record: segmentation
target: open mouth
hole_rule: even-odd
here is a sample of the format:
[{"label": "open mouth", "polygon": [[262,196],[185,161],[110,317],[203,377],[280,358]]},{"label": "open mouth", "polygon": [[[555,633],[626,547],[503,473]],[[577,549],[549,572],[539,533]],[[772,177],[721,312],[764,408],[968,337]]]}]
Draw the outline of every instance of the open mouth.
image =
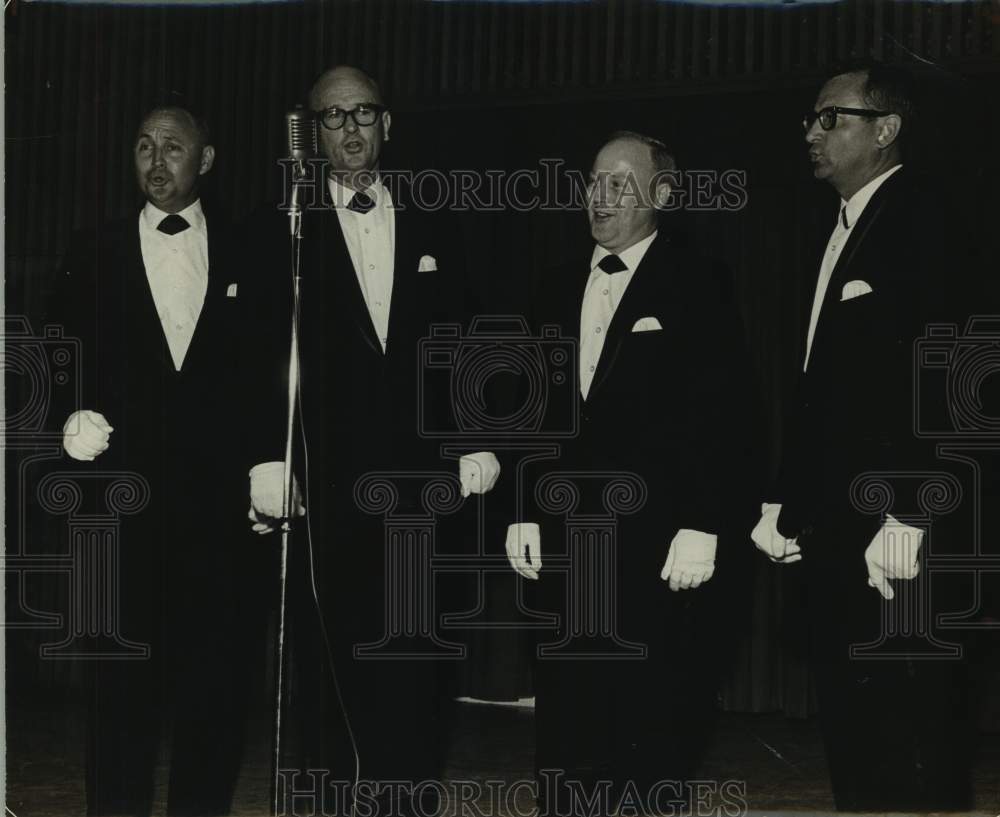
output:
[{"label": "open mouth", "polygon": [[152,185],[157,187],[165,185],[170,180],[168,175],[160,173],[149,174],[147,178]]},{"label": "open mouth", "polygon": [[592,211],[595,222],[601,223],[605,222],[615,215],[615,211],[610,209],[595,209]]},{"label": "open mouth", "polygon": [[361,140],[355,139],[344,142],[344,150],[351,154],[356,154],[362,152],[364,148],[364,144]]}]

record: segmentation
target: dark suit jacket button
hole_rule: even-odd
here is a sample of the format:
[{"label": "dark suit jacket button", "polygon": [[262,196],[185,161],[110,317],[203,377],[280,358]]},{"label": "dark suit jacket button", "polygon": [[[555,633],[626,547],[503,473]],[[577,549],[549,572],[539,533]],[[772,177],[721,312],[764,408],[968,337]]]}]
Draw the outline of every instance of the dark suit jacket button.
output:
[{"label": "dark suit jacket button", "polygon": [[813,526],[809,525],[803,527],[802,532],[803,535],[808,536],[812,535],[814,530]]}]

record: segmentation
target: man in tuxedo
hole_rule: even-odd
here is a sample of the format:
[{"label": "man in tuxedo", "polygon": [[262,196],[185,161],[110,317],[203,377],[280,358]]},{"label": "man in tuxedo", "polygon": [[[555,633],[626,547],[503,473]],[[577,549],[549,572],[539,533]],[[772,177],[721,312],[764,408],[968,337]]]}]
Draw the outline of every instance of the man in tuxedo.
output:
[{"label": "man in tuxedo", "polygon": [[[387,633],[389,609],[406,610],[405,601],[390,594],[410,592],[412,585],[387,587],[387,577],[405,569],[429,570],[415,542],[404,550],[409,567],[395,563],[399,550],[388,553],[386,520],[370,503],[376,498],[358,481],[371,471],[390,475],[393,513],[422,517],[429,512],[423,490],[430,472],[458,473],[462,495],[490,490],[500,467],[492,453],[475,451],[456,462],[443,460],[434,442],[420,437],[421,411],[450,411],[449,394],[425,393],[418,409],[419,343],[435,324],[464,323],[462,246],[444,213],[423,211],[415,200],[400,208],[400,189],[390,187],[379,170],[382,147],[390,138],[392,119],[375,81],[357,68],[341,65],[322,73],[309,94],[309,105],[316,117],[324,170],[322,203],[302,213],[301,427],[295,454],[307,515],[292,540],[293,650],[298,686],[292,690],[291,706],[302,710],[301,768],[328,770],[326,783],[362,780],[382,806],[408,813],[408,792],[375,791],[389,780],[409,785],[440,778],[442,759],[438,731],[439,662],[425,657],[406,659],[370,651]],[[271,213],[253,232],[265,239],[252,245],[256,258],[265,258],[271,285],[262,300],[261,313],[275,318],[260,330],[262,370],[271,381],[254,442],[258,463],[251,471],[251,515],[257,532],[268,532],[281,511],[287,382],[290,292],[286,276],[288,231]],[[327,670],[327,636],[340,696]],[[347,808],[343,798],[335,804],[328,788],[327,809]],[[428,622],[407,621],[405,626],[417,634]],[[319,620],[312,601],[311,577],[315,577]]]},{"label": "man in tuxedo", "polygon": [[[814,176],[830,184],[840,196],[808,309],[807,331],[795,417],[786,430],[781,478],[752,535],[756,545],[777,563],[801,562],[808,591],[810,634],[826,748],[837,807],[850,810],[962,810],[968,806],[968,742],[964,732],[965,686],[960,661],[857,651],[880,641],[884,624],[896,617],[908,628],[919,598],[942,612],[943,583],[918,585],[926,522],[906,485],[907,476],[942,468],[914,431],[913,345],[928,320],[950,317],[934,302],[948,289],[938,272],[960,272],[959,247],[949,239],[948,220],[936,213],[935,198],[903,163],[904,140],[911,138],[915,114],[911,79],[878,63],[835,75],[824,85],[803,124]],[[867,471],[897,481],[882,508],[867,507],[871,500],[855,481]],[[935,535],[935,549],[948,544]]]},{"label": "man in tuxedo", "polygon": [[[523,520],[508,529],[507,552],[513,568],[532,581],[536,605],[561,616],[560,630],[536,664],[536,765],[542,814],[589,813],[585,800],[598,795],[603,810],[627,803],[664,812],[675,799],[688,800],[683,784],[694,772],[709,727],[714,689],[708,667],[714,658],[704,614],[712,599],[719,541],[727,511],[728,479],[740,457],[734,440],[742,400],[738,324],[715,267],[675,241],[658,224],[658,212],[669,200],[676,164],[661,142],[639,134],[621,131],[600,148],[591,171],[587,213],[593,242],[576,261],[543,276],[536,299],[535,327],[555,326],[579,344],[578,436],[562,443],[558,462],[546,462],[524,489],[534,497]],[[597,531],[577,542],[558,512],[596,521]],[[591,631],[597,618],[611,628],[599,635]],[[571,508],[553,507],[572,495]],[[565,650],[550,646],[569,637]],[[613,519],[613,533],[600,532]]]},{"label": "man in tuxedo", "polygon": [[135,482],[134,494],[121,493],[122,513],[116,552],[118,581],[110,590],[118,596],[120,631],[113,636],[130,646],[128,657],[97,655],[110,645],[96,642],[92,663],[87,769],[87,812],[92,815],[150,815],[153,803],[153,775],[161,734],[171,735],[168,815],[227,815],[241,757],[248,652],[260,612],[243,592],[251,573],[245,541],[245,471],[239,464],[241,398],[234,374],[240,350],[238,283],[228,248],[226,223],[202,204],[198,190],[216,155],[205,122],[182,107],[161,107],[142,119],[134,144],[136,179],[146,202],[140,211],[86,239],[70,254],[60,285],[64,295],[56,307],[70,335],[80,338],[84,373],[80,407],[64,423],[64,449],[78,465],[81,487],[97,486],[97,494],[83,493],[96,514],[107,513],[112,490],[101,500],[102,478]]}]

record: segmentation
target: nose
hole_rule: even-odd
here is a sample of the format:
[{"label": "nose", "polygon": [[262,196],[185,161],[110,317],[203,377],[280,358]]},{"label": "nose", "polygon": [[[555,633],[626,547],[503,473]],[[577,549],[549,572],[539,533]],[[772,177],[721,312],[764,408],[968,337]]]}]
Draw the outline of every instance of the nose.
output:
[{"label": "nose", "polygon": [[344,128],[346,132],[355,133],[359,130],[359,126],[354,116],[354,112],[352,111],[345,117]]},{"label": "nose", "polygon": [[806,131],[804,137],[808,144],[812,144],[820,140],[823,131],[818,119],[817,117]]},{"label": "nose", "polygon": [[152,164],[155,168],[157,166],[161,166],[164,164],[163,153],[162,149],[158,146],[154,146],[152,154]]}]

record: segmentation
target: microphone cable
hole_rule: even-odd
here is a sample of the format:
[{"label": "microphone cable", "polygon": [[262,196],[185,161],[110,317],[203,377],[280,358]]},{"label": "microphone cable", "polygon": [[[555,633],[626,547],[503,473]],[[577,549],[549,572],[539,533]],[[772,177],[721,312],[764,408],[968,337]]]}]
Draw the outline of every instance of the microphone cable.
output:
[{"label": "microphone cable", "polygon": [[310,590],[318,619],[328,666],[330,671],[338,703],[347,731],[354,760],[354,775],[351,787],[351,798],[350,817],[354,817],[356,805],[356,793],[360,780],[360,753],[344,700],[337,674],[332,648],[321,603],[319,599],[316,580],[314,545],[311,526],[310,473],[309,452],[304,419],[300,376],[296,385],[297,399],[297,411],[303,455],[304,475],[305,522]]}]

